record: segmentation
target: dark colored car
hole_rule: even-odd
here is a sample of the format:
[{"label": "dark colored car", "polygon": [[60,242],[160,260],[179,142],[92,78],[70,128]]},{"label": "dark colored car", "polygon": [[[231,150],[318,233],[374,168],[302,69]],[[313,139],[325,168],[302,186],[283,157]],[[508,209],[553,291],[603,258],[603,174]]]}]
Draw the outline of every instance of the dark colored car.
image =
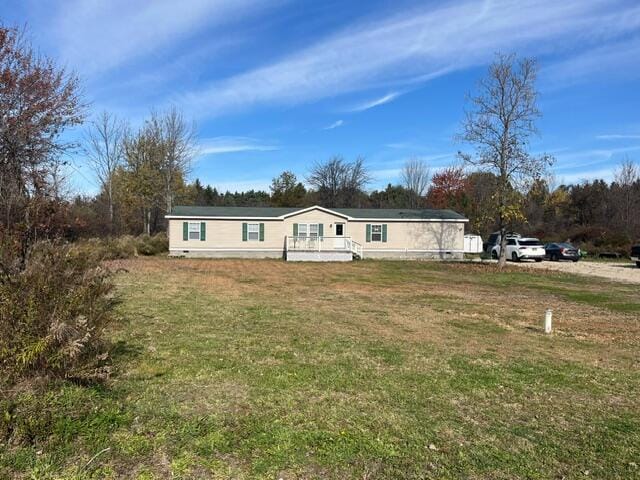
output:
[{"label": "dark colored car", "polygon": [[635,261],[638,268],[639,267],[640,269],[640,244],[632,247],[631,253],[631,257],[632,261]]},{"label": "dark colored car", "polygon": [[552,261],[565,260],[570,260],[576,263],[580,258],[580,251],[572,245],[568,243],[550,243],[545,246],[545,256]]},{"label": "dark colored car", "polygon": [[[500,244],[501,240],[501,236],[500,232],[495,232],[489,235],[488,241],[483,244],[483,248],[485,252],[491,254],[495,246]],[[506,238],[519,238],[522,236],[518,233],[514,232],[506,232]]]}]

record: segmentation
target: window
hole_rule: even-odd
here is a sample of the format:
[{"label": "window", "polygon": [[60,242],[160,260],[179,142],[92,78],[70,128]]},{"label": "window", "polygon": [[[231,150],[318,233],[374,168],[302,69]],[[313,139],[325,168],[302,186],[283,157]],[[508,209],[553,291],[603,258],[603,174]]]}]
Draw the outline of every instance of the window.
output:
[{"label": "window", "polygon": [[316,224],[309,224],[300,223],[298,226],[298,237],[319,237],[319,224],[315,223]]},{"label": "window", "polygon": [[374,242],[381,242],[382,240],[382,225],[377,225],[373,224],[372,226],[371,224],[371,241]]},{"label": "window", "polygon": [[521,240],[519,241],[519,245],[524,246],[532,246],[541,247],[543,246],[541,242],[539,240],[535,239],[530,239],[528,240]]},{"label": "window", "polygon": [[188,229],[188,239],[191,240],[199,240],[200,238],[200,228],[201,224],[198,222],[189,222]]},{"label": "window", "polygon": [[518,243],[516,243],[516,239],[507,239],[507,245],[510,246],[514,246]]},{"label": "window", "polygon": [[257,223],[251,223],[247,224],[247,237],[249,241],[258,241],[259,239],[259,224]]}]

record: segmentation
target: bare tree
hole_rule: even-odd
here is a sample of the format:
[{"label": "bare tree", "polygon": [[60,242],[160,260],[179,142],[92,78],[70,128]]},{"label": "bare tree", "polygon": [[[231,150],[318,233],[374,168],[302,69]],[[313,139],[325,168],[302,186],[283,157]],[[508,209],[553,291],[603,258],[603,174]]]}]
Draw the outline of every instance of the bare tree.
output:
[{"label": "bare tree", "polygon": [[110,232],[113,233],[114,221],[114,202],[113,179],[117,168],[122,164],[124,157],[124,142],[127,132],[127,127],[126,123],[104,110],[95,120],[91,122],[89,127],[85,132],[85,150],[91,167],[99,181],[102,188],[107,195],[109,216],[109,224]]},{"label": "bare tree", "polygon": [[465,163],[493,173],[498,177],[494,201],[497,207],[497,224],[502,237],[499,260],[500,268],[504,266],[506,259],[506,234],[508,226],[514,221],[521,220],[523,216],[517,189],[523,189],[534,180],[542,176],[553,162],[553,158],[547,155],[533,156],[528,151],[530,137],[538,133],[535,122],[542,115],[537,106],[538,93],[535,88],[537,69],[535,60],[527,58],[517,61],[514,55],[498,54],[496,60],[489,68],[487,76],[479,82],[478,95],[468,98],[472,109],[467,111],[460,139],[475,146],[475,155],[459,153]]},{"label": "bare tree", "polygon": [[621,209],[623,226],[628,233],[633,232],[636,214],[631,214],[639,199],[634,195],[634,191],[640,181],[640,170],[637,164],[632,160],[627,157],[620,165],[614,174],[614,180],[620,189],[622,196]]},{"label": "bare tree", "polygon": [[316,190],[320,198],[320,202],[325,206],[330,207],[352,207],[356,204],[358,195],[362,193],[367,184],[372,180],[364,164],[364,158],[358,157],[353,163],[348,163],[341,157],[336,156],[324,163],[315,163],[306,181]]},{"label": "bare tree", "polygon": [[187,123],[182,114],[177,108],[173,107],[160,116],[152,112],[151,122],[159,127],[161,142],[164,148],[164,157],[162,163],[162,174],[164,182],[164,191],[166,212],[170,213],[174,203],[176,182],[183,179],[188,173],[196,150],[195,146],[196,132],[195,125]]},{"label": "bare tree", "polygon": [[337,206],[338,198],[340,191],[343,177],[345,176],[346,165],[341,157],[333,157],[328,161],[323,163],[317,162],[312,168],[310,173],[307,177],[307,183],[316,189],[320,197],[320,202],[329,207],[333,207]]},{"label": "bare tree", "polygon": [[404,186],[409,193],[409,203],[411,208],[418,208],[420,198],[424,196],[430,179],[430,169],[424,161],[416,158],[413,158],[406,161],[401,172],[401,178]]}]

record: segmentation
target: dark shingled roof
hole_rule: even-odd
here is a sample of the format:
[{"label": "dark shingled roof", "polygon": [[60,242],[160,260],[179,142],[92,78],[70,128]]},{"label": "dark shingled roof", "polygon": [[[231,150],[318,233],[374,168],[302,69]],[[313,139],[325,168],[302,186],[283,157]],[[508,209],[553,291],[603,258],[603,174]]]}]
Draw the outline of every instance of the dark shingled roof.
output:
[{"label": "dark shingled roof", "polygon": [[[275,218],[304,209],[306,208],[294,207],[279,208],[273,207],[218,207],[186,206],[174,206],[171,215],[190,217],[240,217],[244,218],[261,217],[266,218],[271,217]],[[333,208],[326,209],[356,219],[400,219],[449,220],[466,220],[465,217],[451,210],[417,209],[383,209]]]},{"label": "dark shingled roof", "polygon": [[332,210],[338,212],[353,218],[399,219],[427,219],[431,220],[435,219],[440,220],[464,220],[465,217],[451,210],[423,209],[377,209],[337,208]]},{"label": "dark shingled roof", "polygon": [[299,207],[288,208],[265,207],[233,207],[193,206],[174,206],[171,215],[182,216],[209,217],[248,217],[277,217],[302,209]]}]

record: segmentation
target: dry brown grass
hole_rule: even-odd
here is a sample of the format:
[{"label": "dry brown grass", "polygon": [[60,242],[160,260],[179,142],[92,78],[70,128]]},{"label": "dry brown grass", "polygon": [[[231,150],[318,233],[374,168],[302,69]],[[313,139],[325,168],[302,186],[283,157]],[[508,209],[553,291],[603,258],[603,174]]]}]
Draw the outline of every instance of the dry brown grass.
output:
[{"label": "dry brown grass", "polygon": [[[404,264],[416,274],[396,279],[385,274],[385,267],[395,262],[357,262],[345,264],[319,263],[288,263],[276,260],[262,260],[226,259],[222,260],[140,258],[111,262],[112,268],[123,268],[135,274],[164,281],[167,293],[188,285],[221,299],[243,302],[258,300],[275,309],[309,309],[321,311],[333,320],[312,326],[340,334],[362,334],[409,342],[430,342],[450,348],[458,347],[468,352],[483,352],[487,350],[487,335],[451,338],[452,325],[482,328],[491,325],[497,329],[495,335],[489,335],[493,340],[496,353],[503,356],[520,355],[525,351],[540,349],[540,354],[548,354],[548,342],[537,335],[545,310],[553,308],[555,337],[567,337],[607,345],[614,350],[640,344],[640,322],[637,314],[613,311],[604,307],[568,300],[547,290],[534,289],[515,283],[511,286],[490,285],[477,279],[498,272],[491,265],[451,264],[440,270]],[[616,355],[603,355],[566,345],[552,355],[601,362],[616,358]],[[529,272],[532,278],[552,286],[565,277],[556,271]],[[601,281],[590,281],[578,286],[581,291],[599,292],[609,284]],[[516,266],[506,270],[505,274],[521,273]],[[350,318],[348,322],[340,320],[346,315]]]},{"label": "dry brown grass", "polygon": [[[288,263],[272,260],[197,260],[152,257],[109,262],[117,274],[123,323],[113,332],[115,375],[108,391],[63,387],[50,414],[52,433],[35,444],[0,455],[0,474],[22,478],[383,478],[581,478],[588,469],[592,478],[633,478],[640,448],[639,296],[627,286],[566,276],[556,272],[499,271],[485,265],[367,261],[339,264]],[[542,318],[547,307],[554,308],[555,330],[549,337],[541,332]],[[107,445],[113,448],[84,471],[83,465]],[[41,413],[40,400],[25,398],[25,407]]]}]

